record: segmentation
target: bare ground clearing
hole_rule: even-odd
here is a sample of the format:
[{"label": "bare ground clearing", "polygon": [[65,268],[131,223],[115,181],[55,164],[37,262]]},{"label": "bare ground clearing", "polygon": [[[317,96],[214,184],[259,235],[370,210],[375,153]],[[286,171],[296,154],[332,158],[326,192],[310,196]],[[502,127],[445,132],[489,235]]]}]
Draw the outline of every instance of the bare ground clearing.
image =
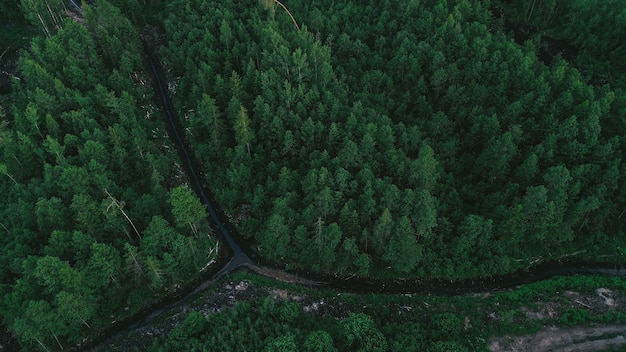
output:
[{"label": "bare ground clearing", "polygon": [[493,352],[505,351],[510,352],[518,352],[527,351],[540,352],[544,351],[565,352],[604,351],[626,346],[626,325],[609,325],[605,326],[598,326],[565,328],[547,327],[535,334],[516,337],[508,336],[502,337],[492,340],[489,346],[489,350]]},{"label": "bare ground clearing", "polygon": [[[492,339],[489,344],[489,350],[493,352],[518,352],[527,351],[540,352],[544,351],[565,352],[574,352],[620,350],[626,349],[626,325],[612,324],[610,325],[596,325],[561,328],[553,326],[547,326],[535,334],[520,336],[505,336]],[[533,309],[526,308],[520,309],[527,320],[559,318],[566,309],[581,309],[592,314],[601,314],[606,312],[622,310],[626,307],[626,297],[620,297],[614,292],[605,288],[598,288],[593,295],[586,295],[573,291],[566,291],[560,294],[562,300],[556,300],[552,302],[538,302],[537,307]]]}]

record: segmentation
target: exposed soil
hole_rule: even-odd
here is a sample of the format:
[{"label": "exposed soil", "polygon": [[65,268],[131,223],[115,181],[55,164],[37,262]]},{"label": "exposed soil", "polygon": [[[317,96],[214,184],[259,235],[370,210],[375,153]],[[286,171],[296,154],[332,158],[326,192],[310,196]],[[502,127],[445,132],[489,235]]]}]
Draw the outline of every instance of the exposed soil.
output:
[{"label": "exposed soil", "polygon": [[[613,311],[623,311],[626,307],[626,298],[607,288],[599,288],[595,292],[585,294],[573,291],[566,291],[555,294],[548,302],[537,302],[531,307],[522,307],[515,319],[524,320],[538,320],[551,322],[537,333],[521,336],[510,335],[494,338],[488,342],[488,349],[493,352],[550,351],[597,351],[622,350],[626,348],[626,325],[614,324],[580,326],[561,328],[555,326],[551,323],[561,318],[566,310],[577,309],[585,311],[592,315],[598,315]],[[231,280],[215,286],[213,290],[199,298],[164,312],[147,326],[142,326],[126,336],[119,336],[96,351],[144,349],[151,345],[159,337],[165,336],[173,329],[182,324],[187,314],[193,311],[201,313],[208,318],[212,315],[231,308],[238,302],[245,301],[257,307],[267,297],[277,300],[288,300],[298,303],[305,314],[314,314],[324,316],[331,316],[341,319],[349,313],[350,308],[343,299],[333,298],[314,298],[302,293],[295,293],[287,289],[258,285],[246,280]],[[391,306],[389,311],[397,311],[399,315],[409,313],[413,308],[409,306]],[[496,322],[512,318],[500,316],[493,313],[489,315]],[[466,329],[472,324],[467,317],[464,323]],[[282,281],[293,281],[289,279]]]},{"label": "exposed soil", "polygon": [[247,265],[246,267],[256,273],[260,275],[280,281],[284,282],[297,284],[307,286],[315,286],[321,283],[303,278],[294,274],[289,273],[285,271],[264,266],[256,265]]},{"label": "exposed soil", "polygon": [[612,350],[626,346],[626,325],[609,325],[605,326],[597,326],[565,328],[547,327],[535,334],[516,337],[507,336],[492,340],[489,346],[489,350],[493,352],[500,351],[514,352],[529,351],[537,352],[548,351],[570,352],[577,351],[581,352],[586,351],[601,351]]},{"label": "exposed soil", "polygon": [[[622,350],[626,349],[626,325],[616,324],[600,325],[580,326],[565,328],[559,328],[553,325],[546,326],[537,333],[523,336],[505,336],[492,339],[489,344],[489,350],[493,352],[512,352],[531,351],[535,352],[548,351],[565,351],[570,352]],[[626,297],[619,297],[611,290],[604,288],[597,288],[595,295],[589,294],[585,295],[575,291],[566,291],[555,296],[554,300],[550,302],[538,302],[534,309],[525,307],[520,310],[528,320],[542,320],[560,317],[568,310],[577,309],[590,314],[601,314],[613,311],[620,311],[626,309]]]},{"label": "exposed soil", "polygon": [[123,336],[118,336],[101,345],[92,351],[108,351],[131,350],[138,347],[141,351],[152,345],[158,337],[166,336],[170,331],[182,324],[186,316],[193,311],[201,313],[208,318],[212,315],[231,308],[238,302],[245,301],[254,305],[259,304],[263,298],[270,297],[276,300],[288,300],[296,302],[301,305],[304,312],[314,314],[328,315],[337,313],[335,307],[331,307],[323,300],[315,300],[303,294],[295,294],[287,290],[255,285],[245,280],[223,282],[211,292],[182,306],[176,307],[162,313],[163,318],[157,317],[149,324],[141,327]]}]

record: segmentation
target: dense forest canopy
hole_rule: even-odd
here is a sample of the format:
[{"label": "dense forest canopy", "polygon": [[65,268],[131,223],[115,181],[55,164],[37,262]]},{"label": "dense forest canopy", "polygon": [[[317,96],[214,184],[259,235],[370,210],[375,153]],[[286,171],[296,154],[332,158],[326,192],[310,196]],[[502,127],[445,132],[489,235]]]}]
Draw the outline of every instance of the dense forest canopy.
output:
[{"label": "dense forest canopy", "polygon": [[[543,261],[572,256],[586,260],[624,262],[626,205],[624,178],[626,99],[624,84],[625,1],[584,0],[482,1],[472,0],[368,1],[359,3],[331,1],[169,1],[85,1],[81,10],[64,0],[21,0],[20,5],[0,3],[2,15],[22,13],[41,33],[21,55],[11,95],[0,100],[0,232],[0,316],[25,349],[65,349],[196,275],[214,252],[203,208],[188,186],[154,103],[137,24],[149,22],[161,24],[164,35],[159,53],[169,68],[170,92],[212,192],[243,234],[255,243],[259,255],[288,268],[387,277],[473,278],[507,273]],[[350,320],[343,324],[347,347],[359,345],[350,336]],[[553,47],[559,43],[574,48],[567,57]],[[383,341],[372,327],[371,342]],[[188,324],[210,325],[193,317]],[[289,335],[274,345],[291,343]]]},{"label": "dense forest canopy", "polygon": [[531,1],[514,1],[510,2],[492,1],[503,7],[514,21],[525,26],[526,31],[546,35],[553,39],[559,40],[573,46],[579,54],[572,60],[572,64],[595,81],[616,84],[623,87],[626,64],[623,59],[626,54],[626,46],[624,46],[624,33],[626,33],[626,7],[623,1],[576,0],[572,1],[546,0],[535,0]]},{"label": "dense forest canopy", "polygon": [[[331,1],[284,1],[289,13],[272,1],[242,6],[232,1],[189,1],[170,2],[165,27],[169,42],[161,50],[170,67],[175,101],[188,126],[188,136],[223,207],[235,217],[243,233],[257,240],[260,255],[290,267],[375,275],[401,275],[456,278],[502,274],[541,261],[574,254],[587,259],[620,258],[624,244],[623,212],[626,208],[623,183],[624,97],[619,84],[593,85],[587,72],[576,67],[584,62],[607,62],[619,69],[617,58],[592,46],[611,42],[620,31],[571,34],[579,28],[567,20],[544,24],[553,28],[568,22],[572,45],[580,46],[580,55],[572,64],[556,57],[549,65],[539,60],[540,38],[518,43],[503,30],[503,19],[493,13],[488,1],[373,1],[359,4]],[[589,16],[594,7],[579,15],[583,1],[561,6],[562,16]],[[624,11],[626,4],[617,1],[613,6],[600,6],[597,11]],[[623,24],[622,17],[606,16]]]},{"label": "dense forest canopy", "polygon": [[60,2],[50,2],[53,12],[37,12],[42,2],[24,1],[27,18],[41,19],[43,37],[36,37],[20,59],[20,71],[13,87],[12,106],[4,106],[13,119],[2,119],[0,127],[0,232],[0,312],[3,322],[19,339],[25,349],[57,350],[70,347],[124,315],[135,312],[156,297],[198,275],[198,271],[210,260],[207,256],[216,241],[207,237],[209,229],[204,219],[204,208],[188,186],[157,110],[152,101],[152,88],[142,62],[143,46],[133,25],[116,8],[105,1],[97,1],[93,7],[85,6],[81,14],[75,13],[69,19],[65,9],[55,12]]}]

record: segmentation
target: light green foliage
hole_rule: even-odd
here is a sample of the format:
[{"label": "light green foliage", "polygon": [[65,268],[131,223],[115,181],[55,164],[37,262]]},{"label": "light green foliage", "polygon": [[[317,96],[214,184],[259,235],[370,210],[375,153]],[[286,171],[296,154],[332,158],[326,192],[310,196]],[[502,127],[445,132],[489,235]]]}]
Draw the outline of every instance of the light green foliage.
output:
[{"label": "light green foliage", "polygon": [[341,321],[341,330],[347,344],[350,348],[359,351],[385,351],[387,348],[387,343],[386,339],[380,331],[376,327],[372,318],[365,314],[361,313],[351,313],[348,317]]},{"label": "light green foliage", "polygon": [[169,201],[172,206],[172,213],[176,222],[177,226],[181,227],[186,226],[190,226],[194,234],[198,237],[198,225],[200,221],[206,217],[206,212],[204,207],[200,202],[198,198],[191,190],[188,186],[179,186],[171,189]]},{"label": "light green foliage", "polygon": [[264,351],[267,352],[295,352],[299,350],[295,342],[294,335],[289,333],[287,334],[273,339],[265,346]]},{"label": "light green foliage", "polygon": [[252,129],[246,108],[241,106],[236,113],[235,124],[234,122],[235,137],[238,143],[245,146],[249,156],[251,153],[251,143],[254,137],[254,133]]},{"label": "light green foliage", "polygon": [[384,259],[391,264],[392,268],[397,271],[403,273],[411,272],[421,259],[422,255],[422,247],[417,243],[416,234],[408,218],[404,216],[397,222],[390,240],[386,248]]},{"label": "light green foliage", "polygon": [[40,28],[44,34],[48,37],[52,36],[55,32],[63,27],[64,14],[63,13],[66,8],[64,2],[61,0],[52,0],[48,1],[44,0],[20,0],[26,18],[34,25]]},{"label": "light green foliage", "polygon": [[415,161],[411,162],[409,173],[409,181],[412,182],[415,189],[422,189],[431,192],[433,191],[437,183],[439,177],[438,162],[436,159],[434,150],[427,143],[420,148],[419,156]]},{"label": "light green foliage", "polygon": [[325,331],[321,330],[316,330],[318,331],[313,331],[307,335],[303,345],[304,351],[309,352],[333,352],[338,350],[334,345],[332,336]]},{"label": "light green foliage", "polygon": [[268,253],[267,256],[271,258],[279,259],[283,258],[288,254],[290,239],[289,229],[285,223],[285,220],[283,216],[274,213],[267,222],[267,227],[264,232],[265,236],[260,240],[265,249]]},{"label": "light green foliage", "polygon": [[111,285],[120,285],[122,262],[122,258],[119,252],[116,248],[100,243],[92,243],[92,254],[87,265],[87,272],[91,273],[87,279],[91,281],[90,285],[98,289],[107,287]]}]

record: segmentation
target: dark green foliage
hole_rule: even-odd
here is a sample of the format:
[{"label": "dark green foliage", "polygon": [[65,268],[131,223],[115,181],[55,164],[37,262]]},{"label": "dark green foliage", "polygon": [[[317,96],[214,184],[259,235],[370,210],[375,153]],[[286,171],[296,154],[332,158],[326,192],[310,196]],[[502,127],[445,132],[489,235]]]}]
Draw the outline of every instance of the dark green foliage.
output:
[{"label": "dark green foliage", "polygon": [[325,331],[321,330],[317,330],[312,332],[307,335],[305,340],[303,346],[304,351],[309,352],[332,352],[337,350],[333,343],[333,339],[331,335]]},{"label": "dark green foliage", "polygon": [[[237,303],[234,307],[216,315],[212,315],[209,320],[199,313],[193,312],[188,315],[182,325],[175,329],[165,338],[163,343],[157,343],[152,350],[165,351],[175,351],[200,349],[210,351],[252,350],[257,351],[300,351],[306,336],[301,332],[312,327],[302,319],[295,319],[294,313],[300,317],[303,309],[297,303],[277,301],[269,297],[264,297],[255,308],[248,302]],[[333,351],[332,337],[325,333],[319,333],[308,340],[319,338],[324,351]],[[313,326],[321,324],[321,321],[316,321]]]},{"label": "dark green foliage", "polygon": [[[240,273],[228,280],[249,279],[246,297],[239,296],[234,306],[226,305],[217,313],[200,313],[192,311],[181,325],[167,335],[155,339],[151,351],[203,350],[210,351],[250,350],[344,351],[482,351],[488,349],[494,338],[531,334],[540,330],[594,322],[610,324],[624,322],[624,314],[618,309],[604,305],[598,298],[596,288],[603,287],[612,298],[621,296],[624,291],[624,280],[619,278],[597,277],[559,277],[509,290],[498,291],[487,294],[450,296],[373,294],[369,295],[349,295],[328,291],[278,284],[282,291],[305,300],[295,301],[273,297],[266,290],[276,290],[276,281]],[[299,311],[298,318],[287,322],[281,318],[286,308]],[[201,297],[190,306],[205,307],[208,297]],[[310,310],[311,302],[323,302],[325,307],[318,311]],[[534,312],[544,312],[551,309],[550,317],[531,317]],[[212,299],[226,298],[222,294],[208,293]],[[589,308],[581,306],[580,302],[590,303]],[[177,315],[179,311],[173,310],[168,314]]]},{"label": "dark green foliage", "polygon": [[[536,0],[534,1],[518,1],[502,2],[501,6],[515,22],[536,26],[537,31],[553,38],[549,41],[544,35],[542,45],[553,52],[561,54],[597,83],[606,83],[623,86],[624,69],[625,69],[623,57],[625,49],[619,44],[625,39],[626,17],[626,4],[620,1],[611,3],[594,0],[561,1],[557,0]],[[575,49],[562,48],[570,45]],[[554,43],[554,39],[563,41]]]},{"label": "dark green foliage", "polygon": [[69,349],[93,333],[191,278],[212,258],[206,258],[213,241],[207,237],[208,227],[203,223],[204,209],[188,188],[183,186],[173,165],[177,162],[167,139],[156,131],[164,129],[150,98],[151,91],[143,68],[140,38],[131,23],[106,1],[97,1],[95,6],[84,5],[84,17],[78,21],[66,18],[65,2],[30,0],[21,2],[29,19],[42,17],[48,38],[36,37],[21,57],[19,79],[15,81],[11,124],[2,122],[0,133],[0,189],[3,196],[0,202],[1,246],[0,261],[0,312],[3,322],[26,349],[54,350]]},{"label": "dark green foliage", "polygon": [[176,344],[181,345],[186,344],[198,337],[201,336],[204,330],[208,328],[209,324],[206,318],[201,314],[197,312],[192,312],[187,315],[182,325],[173,330],[169,335],[169,339],[172,344]]},{"label": "dark green foliage", "polygon": [[[200,349],[210,351],[248,350],[279,351],[337,351],[340,343],[340,350],[371,351],[387,351],[387,339],[376,327],[371,317],[362,313],[351,314],[340,322],[307,313],[302,313],[302,306],[298,303],[286,301],[277,301],[273,298],[264,297],[255,309],[247,302],[237,303],[233,308],[211,316],[208,321],[201,314],[194,312],[190,313],[182,324],[153,346],[153,351],[171,351]],[[297,312],[298,319],[291,318],[285,320],[285,311]]]},{"label": "dark green foliage", "polygon": [[[460,278],[501,274],[574,252],[589,259],[616,255],[622,242],[619,214],[625,208],[621,174],[624,102],[612,87],[593,87],[578,70],[560,59],[547,66],[537,59],[540,51],[531,41],[520,46],[502,30],[501,25],[484,2],[464,1],[430,1],[409,4],[381,1],[355,6],[348,3],[291,1],[287,6],[303,29],[297,31],[288,17],[259,5],[241,7],[232,2],[190,1],[172,3],[165,25],[169,44],[161,49],[172,70],[172,80],[177,82],[174,98],[180,113],[189,112],[188,138],[202,160],[213,190],[228,214],[238,214],[244,236],[256,239],[260,254],[279,263],[316,270],[394,275]],[[583,0],[557,9],[574,17]],[[535,1],[542,16],[552,16],[544,10],[558,2]],[[585,9],[584,16],[595,12],[593,5]],[[601,5],[601,14],[608,11],[608,5]]]},{"label": "dark green foliage", "polygon": [[444,339],[454,338],[460,334],[462,327],[462,322],[460,318],[453,313],[447,312],[432,317],[431,325],[431,330],[435,333],[437,337]]},{"label": "dark green foliage", "polygon": [[[502,3],[508,16],[577,47],[578,55],[566,59],[538,60],[550,42],[539,35],[522,44],[515,42],[489,10],[487,2],[465,0],[408,2],[370,1],[356,6],[350,2],[293,0],[287,4],[302,30],[275,3],[242,5],[232,1],[114,1],[85,5],[81,21],[65,19],[66,1],[23,0],[21,4],[27,18],[48,38],[36,38],[21,58],[11,106],[2,104],[13,120],[0,126],[0,221],[1,227],[0,286],[2,320],[28,349],[65,349],[119,316],[123,308],[136,309],[149,298],[194,276],[209,259],[203,208],[186,186],[180,186],[179,168],[166,150],[171,150],[151,102],[139,37],[125,14],[138,23],[157,18],[140,10],[168,8],[163,23],[167,38],[161,51],[170,68],[170,89],[193,148],[203,164],[212,191],[246,237],[255,239],[260,254],[287,267],[365,275],[465,278],[506,273],[542,261],[575,254],[586,259],[623,258],[624,168],[623,162],[626,101],[624,97],[624,6],[620,2],[539,0]],[[164,349],[181,350],[205,347],[222,351],[243,344],[250,350],[407,350],[407,345],[419,350],[460,351],[472,349],[460,314],[445,312],[429,315],[430,320],[392,329],[363,313],[346,314],[341,322],[317,321],[313,332],[306,330],[297,306],[265,300],[260,307],[244,303],[208,322],[200,315],[192,316],[165,344]],[[513,305],[545,291],[544,287],[530,285],[503,298]],[[584,310],[567,310],[559,322],[568,325],[592,319]],[[18,5],[0,5],[0,9],[14,14]],[[623,321],[623,313],[596,318]],[[515,320],[516,307],[505,314]],[[226,331],[208,336],[205,331]]]},{"label": "dark green foliage", "polygon": [[581,309],[577,309],[571,308],[566,310],[560,318],[560,322],[567,325],[580,325],[588,320],[590,315],[588,310]]},{"label": "dark green foliage", "polygon": [[436,352],[467,352],[468,350],[466,347],[461,345],[454,341],[441,341],[434,343],[432,346],[431,351]]},{"label": "dark green foliage", "polygon": [[45,0],[21,0],[20,2],[25,17],[32,23],[30,24],[37,26],[47,37],[51,37],[55,32],[63,27],[64,17],[64,11],[66,11],[66,4],[61,0],[43,1]]}]

